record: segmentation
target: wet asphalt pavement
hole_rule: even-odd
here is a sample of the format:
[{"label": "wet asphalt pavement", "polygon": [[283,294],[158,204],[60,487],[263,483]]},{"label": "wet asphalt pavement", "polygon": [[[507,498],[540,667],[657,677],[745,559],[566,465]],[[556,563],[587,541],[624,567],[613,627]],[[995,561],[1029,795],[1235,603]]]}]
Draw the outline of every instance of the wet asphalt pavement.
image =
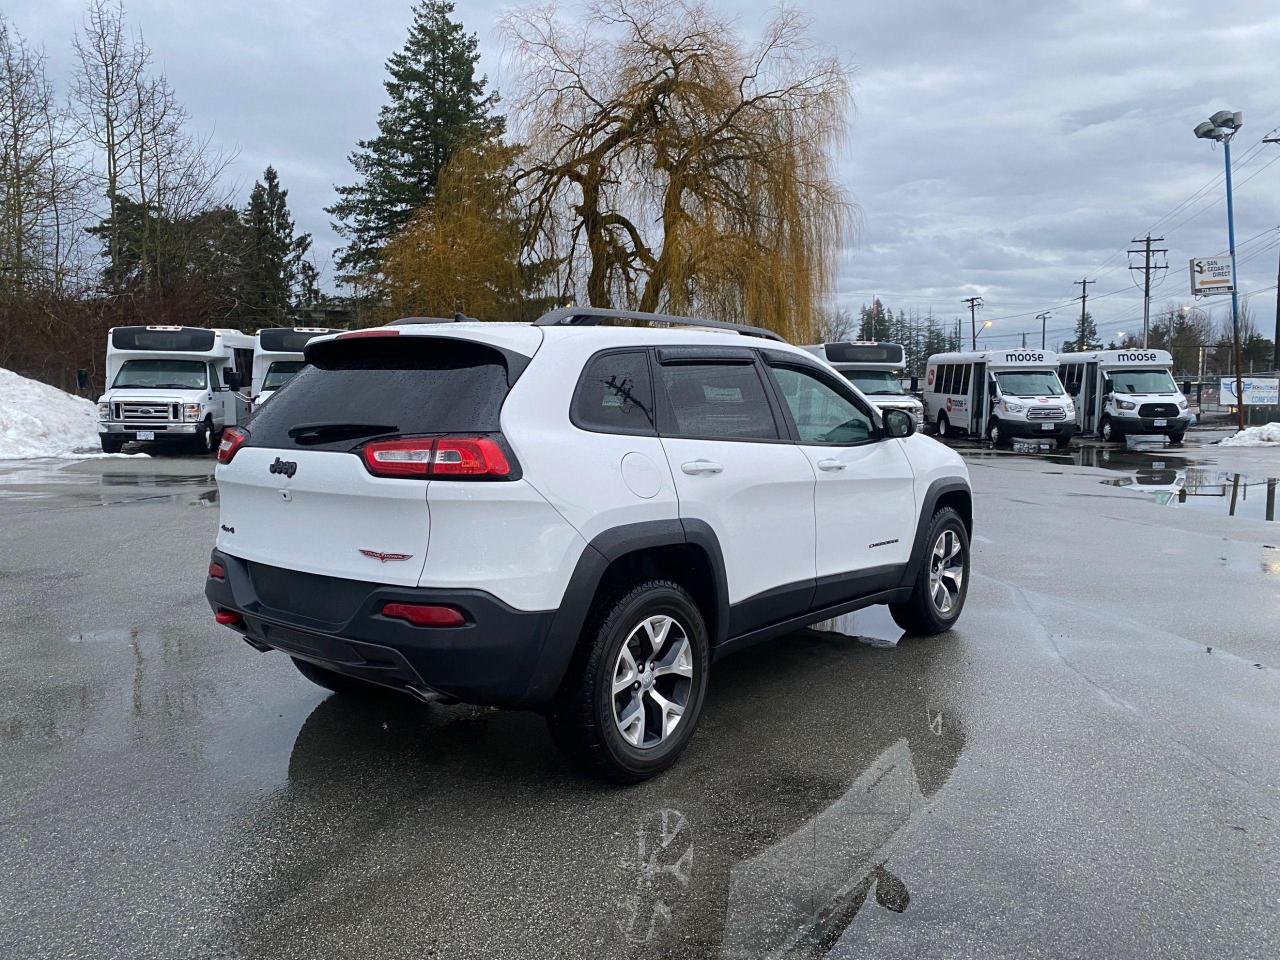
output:
[{"label": "wet asphalt pavement", "polygon": [[960,626],[947,637],[902,641],[882,607],[756,648],[717,664],[700,730],[676,769],[638,788],[612,789],[583,778],[560,758],[536,715],[417,704],[391,695],[349,704],[307,683],[280,654],[260,655],[213,622],[201,591],[217,516],[211,461],[189,457],[0,464],[0,958],[941,957],[1280,957],[1280,522],[1267,522],[1267,478],[1280,476],[1280,453],[1189,446],[1138,454],[1092,446],[1063,457],[968,451],[976,495],[975,577]]}]

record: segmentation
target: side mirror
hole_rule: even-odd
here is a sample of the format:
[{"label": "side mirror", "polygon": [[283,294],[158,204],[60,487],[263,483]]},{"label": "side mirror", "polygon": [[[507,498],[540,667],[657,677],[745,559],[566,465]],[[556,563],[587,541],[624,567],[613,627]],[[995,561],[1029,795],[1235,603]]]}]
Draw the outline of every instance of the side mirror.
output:
[{"label": "side mirror", "polygon": [[1181,385],[1181,391],[1184,397],[1191,395],[1191,380],[1184,380]]},{"label": "side mirror", "polygon": [[239,390],[242,386],[242,382],[237,371],[231,368],[224,368],[222,373],[224,385],[229,389],[233,391]]},{"label": "side mirror", "polygon": [[898,409],[888,409],[883,412],[883,420],[887,436],[895,438],[903,438],[911,436],[916,430],[916,422],[912,414],[907,411]]},{"label": "side mirror", "polygon": [[914,394],[919,392],[919,377],[914,376],[910,378],[910,392]]}]

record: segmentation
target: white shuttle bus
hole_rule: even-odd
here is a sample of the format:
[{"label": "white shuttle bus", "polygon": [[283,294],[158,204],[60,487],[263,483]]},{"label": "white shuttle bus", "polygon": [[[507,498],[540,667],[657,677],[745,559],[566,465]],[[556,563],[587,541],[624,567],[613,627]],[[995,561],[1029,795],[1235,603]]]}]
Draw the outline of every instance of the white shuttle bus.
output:
[{"label": "white shuttle bus", "polygon": [[1075,398],[1077,424],[1082,433],[1096,433],[1107,441],[1122,441],[1126,435],[1165,435],[1172,443],[1180,443],[1190,422],[1188,402],[1177,386],[1172,375],[1173,360],[1169,351],[1148,349],[1126,349],[1058,354],[1059,374],[1069,394]]},{"label": "white shuttle bus", "polygon": [[900,344],[877,342],[833,342],[804,346],[806,350],[825,360],[865,395],[868,400],[880,410],[902,409],[912,414],[920,430],[924,427],[923,405],[902,387],[901,380],[905,366],[905,350]]},{"label": "white shuttle bus", "polygon": [[304,365],[303,350],[307,342],[316,337],[339,331],[326,328],[300,327],[261,328],[256,332],[252,375],[251,394],[255,406],[260,404],[291,379]]},{"label": "white shuttle bus", "polygon": [[106,359],[106,391],[98,402],[99,434],[104,452],[119,452],[127,441],[155,442],[182,440],[195,443],[204,451],[213,452],[223,429],[244,421],[248,406],[236,391],[245,384],[252,367],[254,338],[235,330],[155,325],[116,327],[109,330]]},{"label": "white shuttle bus", "polygon": [[1052,437],[1060,448],[1068,446],[1077,429],[1074,406],[1057,375],[1058,359],[1054,351],[1028,348],[976,352],[937,354],[928,358],[924,393],[926,416],[935,425],[939,437],[946,438],[962,434],[988,438],[998,446],[1013,437]]}]

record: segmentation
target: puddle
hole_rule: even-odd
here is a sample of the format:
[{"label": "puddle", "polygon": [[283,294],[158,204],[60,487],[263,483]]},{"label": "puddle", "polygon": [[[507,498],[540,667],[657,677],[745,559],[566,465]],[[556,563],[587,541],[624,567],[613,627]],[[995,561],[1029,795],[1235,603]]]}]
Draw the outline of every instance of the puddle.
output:
[{"label": "puddle", "polygon": [[22,502],[41,502],[61,500],[100,506],[114,506],[134,504],[159,504],[198,506],[209,506],[217,503],[217,492],[213,473],[171,474],[123,472],[83,472],[52,468],[45,464],[34,464],[0,472],[0,500]]}]

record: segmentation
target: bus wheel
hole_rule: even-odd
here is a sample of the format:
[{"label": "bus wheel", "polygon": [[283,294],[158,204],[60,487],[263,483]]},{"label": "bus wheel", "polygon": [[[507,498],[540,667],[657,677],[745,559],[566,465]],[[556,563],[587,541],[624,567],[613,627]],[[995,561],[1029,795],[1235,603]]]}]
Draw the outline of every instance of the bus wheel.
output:
[{"label": "bus wheel", "polygon": [[208,418],[202,424],[201,432],[197,436],[198,449],[203,453],[212,453],[215,449],[217,445],[212,420]]},{"label": "bus wheel", "polygon": [[1181,444],[1183,441],[1185,431],[1177,431],[1179,432],[1174,432],[1167,435],[1171,444]]},{"label": "bus wheel", "polygon": [[937,422],[937,433],[940,438],[947,438],[950,434],[950,426],[948,417],[944,414],[939,414]]},{"label": "bus wheel", "polygon": [[1070,436],[1060,436],[1056,438],[1057,449],[1070,449]]},{"label": "bus wheel", "polygon": [[999,420],[993,419],[990,424],[988,430],[988,436],[993,446],[999,447],[1004,441],[1004,437],[1000,429]]},{"label": "bus wheel", "polygon": [[1099,433],[1103,440],[1107,442],[1111,442],[1118,439],[1118,432],[1114,430],[1110,416],[1104,416],[1099,427]]}]

